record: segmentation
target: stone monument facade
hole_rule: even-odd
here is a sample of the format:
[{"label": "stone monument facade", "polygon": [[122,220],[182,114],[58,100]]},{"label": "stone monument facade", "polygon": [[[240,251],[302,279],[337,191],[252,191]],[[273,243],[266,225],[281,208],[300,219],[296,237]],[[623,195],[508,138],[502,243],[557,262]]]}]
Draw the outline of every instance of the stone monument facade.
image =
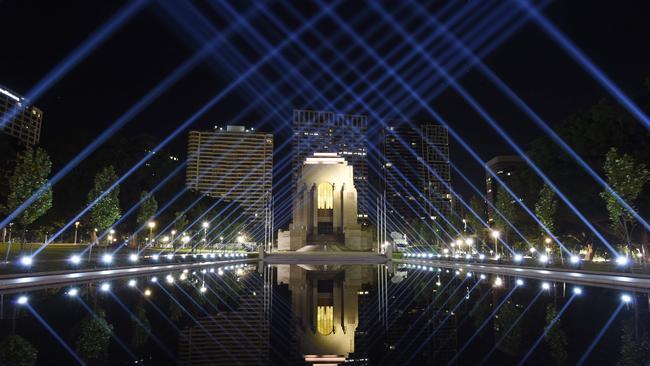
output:
[{"label": "stone monument facade", "polygon": [[278,250],[284,250],[295,251],[308,245],[336,245],[352,251],[366,251],[372,248],[372,232],[362,230],[361,226],[357,221],[358,214],[357,195],[353,177],[353,167],[347,163],[345,159],[334,153],[316,153],[311,157],[306,158],[297,182],[296,193],[293,203],[293,221],[288,231],[278,230]]}]

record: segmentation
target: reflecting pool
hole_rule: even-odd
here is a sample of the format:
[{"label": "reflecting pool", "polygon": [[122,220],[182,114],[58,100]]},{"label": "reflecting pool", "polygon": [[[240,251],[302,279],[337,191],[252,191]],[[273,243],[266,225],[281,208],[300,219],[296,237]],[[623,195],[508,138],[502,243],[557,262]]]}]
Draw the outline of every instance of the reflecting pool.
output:
[{"label": "reflecting pool", "polygon": [[410,364],[419,365],[616,364],[620,359],[641,364],[650,359],[647,349],[649,317],[647,294],[533,279],[403,263],[391,265],[360,265],[288,264],[269,266],[252,262],[130,277],[22,292],[2,293],[0,313],[0,357],[9,364],[32,360],[41,365],[103,364],[110,365],[306,365],[310,364],[397,365]]}]

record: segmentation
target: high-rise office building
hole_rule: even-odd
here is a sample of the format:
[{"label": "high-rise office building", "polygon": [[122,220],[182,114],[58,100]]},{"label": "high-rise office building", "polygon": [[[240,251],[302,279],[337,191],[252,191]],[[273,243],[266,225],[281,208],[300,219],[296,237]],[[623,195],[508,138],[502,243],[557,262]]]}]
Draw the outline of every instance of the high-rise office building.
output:
[{"label": "high-rise office building", "polygon": [[327,111],[294,110],[292,122],[294,137],[292,143],[293,153],[292,166],[294,189],[295,183],[300,175],[300,170],[307,157],[317,152],[335,152],[353,166],[354,175],[353,179],[358,195],[358,215],[361,220],[367,219],[369,211],[368,146],[366,134],[367,128],[367,115],[355,115],[339,114]]},{"label": "high-rise office building", "polygon": [[191,190],[200,192],[209,196],[222,198],[228,201],[233,201],[238,203],[244,214],[251,218],[257,217],[262,221],[264,214],[264,210],[270,199],[272,183],[273,155],[273,135],[256,131],[239,126],[228,126],[224,128],[217,128],[213,131],[207,132],[193,131],[189,132],[188,153],[188,161],[186,173],[187,187]]},{"label": "high-rise office building", "polygon": [[384,181],[389,214],[401,218],[403,222],[408,222],[415,218],[428,218],[451,213],[450,175],[448,135],[447,129],[443,126],[435,124],[421,124],[418,131],[406,122],[394,122],[384,132]]},{"label": "high-rise office building", "polygon": [[15,138],[29,146],[38,144],[40,137],[43,112],[34,106],[30,106],[27,100],[21,96],[0,85],[0,130],[6,134]]},{"label": "high-rise office building", "polygon": [[497,191],[500,186],[499,182],[494,179],[490,173],[490,171],[499,177],[506,185],[510,185],[513,175],[514,174],[526,166],[524,161],[519,155],[504,155],[500,156],[496,156],[487,162],[486,181],[486,199],[488,203],[487,211],[488,215],[488,224],[493,222],[495,213],[493,208],[492,208],[496,201]]}]

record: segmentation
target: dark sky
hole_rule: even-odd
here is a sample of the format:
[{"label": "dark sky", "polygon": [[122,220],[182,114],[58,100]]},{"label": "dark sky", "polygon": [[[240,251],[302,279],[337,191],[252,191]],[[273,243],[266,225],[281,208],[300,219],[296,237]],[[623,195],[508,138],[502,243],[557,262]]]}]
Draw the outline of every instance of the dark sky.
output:
[{"label": "dark sky", "polygon": [[[41,144],[52,151],[65,144],[67,153],[57,160],[63,161],[102,131],[187,58],[216,30],[229,39],[229,48],[217,47],[212,58],[196,67],[135,118],[119,134],[148,133],[162,139],[211,98],[222,91],[268,53],[265,44],[251,37],[251,30],[274,45],[287,40],[286,32],[267,17],[271,13],[292,33],[319,10],[318,3],[301,1],[294,4],[267,3],[270,9],[252,14],[248,30],[229,33],[223,31],[237,21],[222,5],[210,6],[208,1],[194,2],[195,14],[182,2],[166,1],[164,6],[153,0],[150,5],[125,25],[35,102],[45,112]],[[197,119],[192,128],[200,129],[227,122],[253,124],[266,120],[263,130],[276,132],[276,146],[288,137],[291,108],[331,109],[323,100],[309,102],[320,90],[337,111],[368,113],[371,125],[376,124],[377,116],[384,118],[406,117],[421,121],[432,120],[432,115],[401,90],[393,95],[394,79],[370,87],[388,73],[350,35],[338,36],[344,30],[329,16],[324,16],[300,36],[302,47],[294,43],[280,51],[285,60],[273,59],[227,93],[225,97]],[[0,0],[0,33],[2,37],[2,51],[0,59],[0,84],[25,94],[60,61],[123,5],[117,1],[64,1]],[[580,0],[551,2],[543,12],[629,94],[635,95],[650,72],[650,3],[645,1],[603,1]],[[604,91],[535,25],[527,24],[485,58],[486,63],[548,122],[559,123],[571,113],[605,95]],[[458,94],[449,89],[428,103],[486,160],[496,154],[509,153],[509,149]],[[359,1],[336,6],[334,11],[383,57],[397,50],[386,62],[392,67],[414,51],[369,4]],[[524,148],[540,132],[478,72],[465,73],[460,81]],[[388,2],[381,5],[412,33],[426,25],[422,12],[401,2]],[[405,68],[394,70],[414,89],[427,87],[435,80],[435,69],[425,65],[421,56],[406,63],[418,72],[430,71],[415,77]],[[484,174],[457,142],[451,142],[451,158],[482,188]],[[375,113],[369,113],[340,85],[328,88],[337,77],[348,86],[358,83],[354,90]],[[502,5],[506,10],[497,19],[517,8],[513,3],[481,2],[477,6],[491,11]],[[466,20],[465,31],[488,17],[484,14],[465,14],[457,24]],[[185,131],[170,146],[184,156]],[[267,92],[273,97],[267,103],[254,104],[254,96]],[[439,19],[445,22],[466,3],[459,3]],[[445,2],[425,2],[433,14],[445,6]],[[251,4],[234,5],[239,13],[254,11]],[[399,109],[377,100],[379,93],[387,96]],[[457,176],[453,182],[463,194],[469,191]],[[441,53],[449,50],[448,45],[437,41],[425,48],[434,49],[439,42]],[[337,55],[329,45],[341,52],[349,50],[344,61],[337,60]],[[360,82],[354,70],[364,72],[376,69]],[[430,25],[419,34],[427,36],[435,32],[435,27]],[[233,61],[233,48],[246,60]],[[329,66],[335,75],[321,74],[324,65]],[[303,80],[291,72],[299,64]],[[499,30],[486,41],[494,40],[504,30]],[[307,86],[304,78],[316,78]],[[291,83],[281,81],[289,75]],[[206,24],[196,15],[203,14]],[[378,26],[372,35],[365,34]],[[304,87],[299,96],[293,94]]]}]

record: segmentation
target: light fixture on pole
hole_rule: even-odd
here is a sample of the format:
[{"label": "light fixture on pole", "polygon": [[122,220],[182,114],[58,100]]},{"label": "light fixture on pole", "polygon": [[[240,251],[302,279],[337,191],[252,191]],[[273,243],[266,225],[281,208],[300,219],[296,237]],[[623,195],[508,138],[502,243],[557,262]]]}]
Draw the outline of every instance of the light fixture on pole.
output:
[{"label": "light fixture on pole", "polygon": [[152,243],[153,237],[152,239],[153,233],[153,229],[154,229],[156,225],[155,221],[149,221],[147,225],[148,225],[149,231],[149,245],[153,245],[153,241]]},{"label": "light fixture on pole", "polygon": [[74,244],[77,244],[78,236],[78,230],[80,223],[79,221],[76,221],[75,224],[74,242]]},{"label": "light fixture on pole", "polygon": [[492,230],[491,233],[491,235],[494,240],[494,250],[497,255],[499,254],[498,247],[498,240],[500,236],[500,232],[497,230]]}]

